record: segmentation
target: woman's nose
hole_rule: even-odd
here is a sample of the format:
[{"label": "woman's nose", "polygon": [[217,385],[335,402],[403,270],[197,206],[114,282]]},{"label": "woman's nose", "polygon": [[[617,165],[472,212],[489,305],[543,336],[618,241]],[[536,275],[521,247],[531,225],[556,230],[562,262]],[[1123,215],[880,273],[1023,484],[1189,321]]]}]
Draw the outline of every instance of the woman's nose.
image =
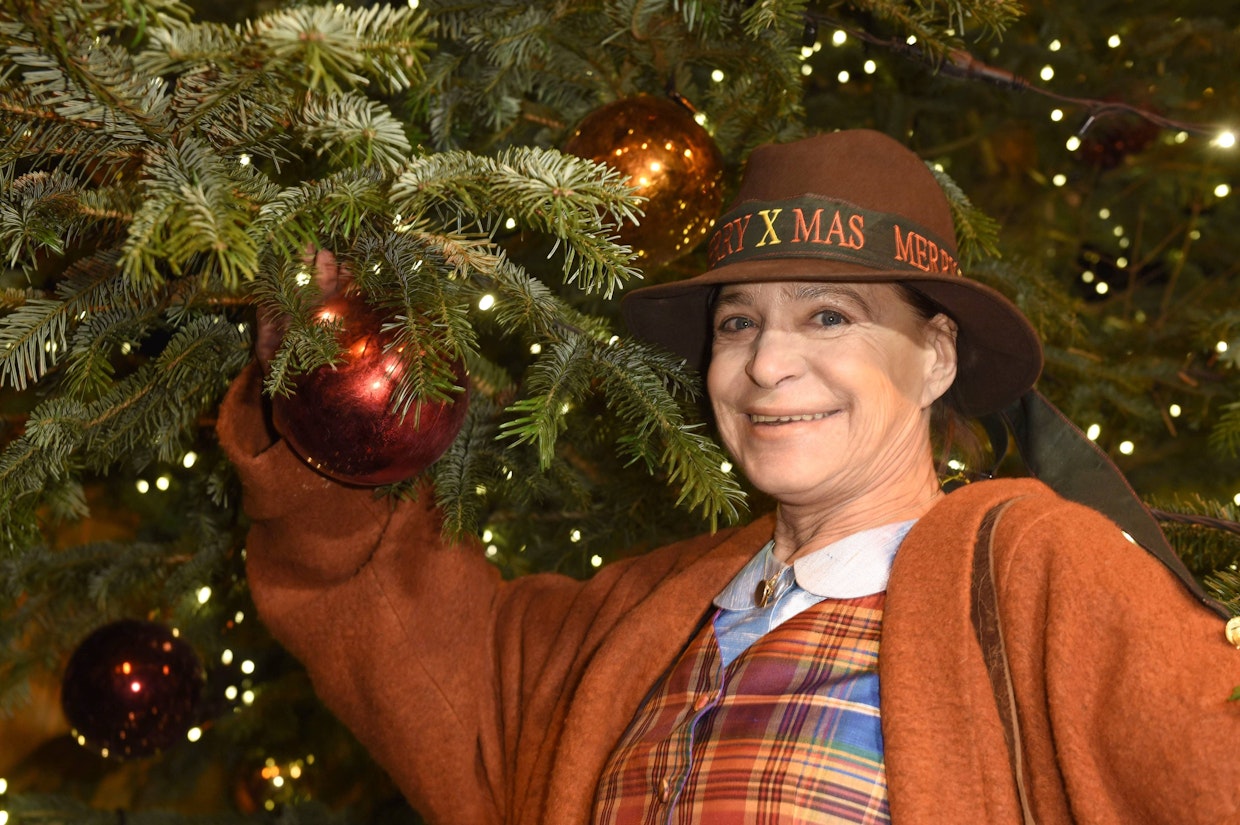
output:
[{"label": "woman's nose", "polygon": [[799,375],[804,367],[804,354],[795,336],[780,330],[767,329],[762,331],[754,340],[753,347],[746,371],[753,382],[761,387],[773,387],[784,381]]}]

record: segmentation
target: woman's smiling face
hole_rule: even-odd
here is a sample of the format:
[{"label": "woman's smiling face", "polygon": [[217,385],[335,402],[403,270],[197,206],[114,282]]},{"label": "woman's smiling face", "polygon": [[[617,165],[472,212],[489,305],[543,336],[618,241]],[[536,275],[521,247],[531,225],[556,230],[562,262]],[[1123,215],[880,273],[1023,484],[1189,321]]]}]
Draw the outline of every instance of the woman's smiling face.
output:
[{"label": "woman's smiling face", "polygon": [[753,484],[784,504],[835,506],[898,488],[902,477],[929,456],[929,411],[931,403],[946,391],[955,375],[955,326],[944,314],[927,320],[905,300],[898,286],[885,283],[789,282],[731,284],[722,288],[714,309],[712,353],[707,375],[707,388],[723,442]]}]

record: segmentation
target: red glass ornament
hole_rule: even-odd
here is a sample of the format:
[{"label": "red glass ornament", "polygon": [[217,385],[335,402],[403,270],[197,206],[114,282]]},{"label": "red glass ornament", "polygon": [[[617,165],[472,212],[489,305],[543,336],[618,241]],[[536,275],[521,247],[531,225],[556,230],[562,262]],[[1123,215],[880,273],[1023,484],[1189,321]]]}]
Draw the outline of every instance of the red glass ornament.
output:
[{"label": "red glass ornament", "polygon": [[124,619],[101,627],[86,638],[70,657],[62,682],[62,707],[78,741],[108,757],[120,759],[151,755],[180,741],[196,721],[204,680],[201,662],[192,648],[161,624]]},{"label": "red glass ornament", "polygon": [[631,246],[645,265],[662,265],[688,252],[706,237],[722,204],[723,158],[709,133],[697,123],[687,107],[670,99],[644,95],[608,104],[586,116],[564,146],[566,152],[611,166],[626,177],[638,194],[648,199],[642,206],[644,215],[638,224],[624,223],[619,232],[621,241]]},{"label": "red glass ornament", "polygon": [[[403,416],[393,411],[393,397],[404,368],[399,352],[384,350],[394,337],[382,331],[383,316],[357,295],[345,294],[326,300],[319,311],[321,317],[340,320],[342,360],[334,365],[317,368],[295,379],[293,395],[273,398],[273,424],[294,451],[315,469],[330,477],[349,484],[373,486],[403,481],[422,472],[445,452],[460,432],[468,406],[467,391],[458,392],[450,401],[418,401]],[[467,386],[463,366],[456,370],[459,387]]]},{"label": "red glass ornament", "polygon": [[1079,150],[1080,157],[1090,164],[1102,170],[1110,170],[1123,164],[1129,157],[1145,150],[1157,138],[1161,128],[1147,119],[1133,116],[1125,118],[1117,117],[1102,118],[1094,122],[1084,135]]}]

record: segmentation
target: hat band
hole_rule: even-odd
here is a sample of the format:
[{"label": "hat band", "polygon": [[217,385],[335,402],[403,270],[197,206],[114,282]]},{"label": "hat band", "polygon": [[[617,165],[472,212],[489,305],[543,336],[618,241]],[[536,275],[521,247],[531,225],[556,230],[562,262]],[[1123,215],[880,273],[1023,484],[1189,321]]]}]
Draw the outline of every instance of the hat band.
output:
[{"label": "hat band", "polygon": [[746,261],[795,258],[809,258],[839,261],[879,270],[900,270],[960,274],[954,246],[915,223],[897,215],[864,209],[847,202],[819,196],[802,196],[797,198],[769,201],[745,201],[717,221],[707,247],[709,269]]}]

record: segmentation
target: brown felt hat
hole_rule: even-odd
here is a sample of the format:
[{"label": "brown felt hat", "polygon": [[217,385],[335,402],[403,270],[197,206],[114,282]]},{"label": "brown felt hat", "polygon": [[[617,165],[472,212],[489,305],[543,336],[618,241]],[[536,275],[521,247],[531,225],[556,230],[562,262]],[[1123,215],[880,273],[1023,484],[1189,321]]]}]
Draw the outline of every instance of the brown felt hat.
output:
[{"label": "brown felt hat", "polygon": [[711,341],[710,302],[716,286],[730,283],[784,281],[899,282],[927,296],[958,323],[958,371],[950,398],[963,413],[976,416],[1002,409],[1030,390],[1042,368],[1042,349],[1036,333],[1021,312],[1000,292],[960,274],[950,204],[933,174],[918,156],[885,134],[868,130],[852,130],[820,135],[791,143],[760,146],[751,155],[735,202],[716,223],[708,242],[708,270],[695,278],[641,288],[625,296],[621,309],[632,334],[686,358],[690,366],[703,371],[708,360]]}]

